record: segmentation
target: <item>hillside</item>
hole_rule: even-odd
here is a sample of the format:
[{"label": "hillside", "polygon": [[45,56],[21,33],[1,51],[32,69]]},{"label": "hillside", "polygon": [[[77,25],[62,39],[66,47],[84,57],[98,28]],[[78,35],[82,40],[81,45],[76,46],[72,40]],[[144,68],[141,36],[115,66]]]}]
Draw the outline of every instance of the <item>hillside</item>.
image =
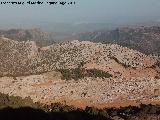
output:
[{"label": "hillside", "polygon": [[136,26],[133,26],[129,27],[120,27],[114,30],[98,30],[94,32],[74,33],[75,34],[64,32],[43,32],[42,30],[38,29],[14,29],[4,30],[0,30],[0,36],[3,36],[7,38],[21,42],[22,41],[35,41],[38,46],[42,47],[50,45],[64,41],[70,41],[76,39],[77,39],[81,41],[86,41],[99,42],[108,44],[108,43],[121,45],[121,46],[136,50],[141,52],[145,54],[151,54],[160,55],[159,50],[160,52],[160,27],[156,26],[147,26],[149,27],[143,26],[140,27]]},{"label": "hillside", "polygon": [[19,120],[46,120],[67,120],[65,119],[72,120],[120,120],[118,119],[125,120],[123,119],[132,120],[143,120],[141,119],[150,120],[158,120],[160,117],[159,113],[160,111],[160,106],[158,105],[146,105],[142,104],[138,106],[131,106],[118,108],[98,109],[94,107],[88,107],[88,106],[84,109],[76,108],[72,106],[65,105],[58,103],[53,104],[49,105],[45,105],[38,103],[33,103],[33,101],[28,97],[24,99],[20,97],[9,96],[4,94],[0,93],[0,118],[2,118],[6,120],[14,120],[12,119]]},{"label": "hillside", "polygon": [[53,36],[53,34],[51,37],[51,33],[41,31],[40,29],[10,29],[8,30],[0,30],[0,36],[3,36],[10,39],[20,41],[20,42],[23,41],[35,41],[38,46],[45,46],[50,45],[54,43]]},{"label": "hillside", "polygon": [[[93,67],[97,69],[104,70],[114,75],[118,72],[121,75],[126,77],[129,76],[137,76],[140,72],[140,76],[143,76],[143,72],[148,71],[148,76],[156,76],[157,72],[153,66],[156,67],[159,59],[152,56],[148,56],[137,51],[133,50],[114,44],[107,44],[95,43],[84,41],[80,42],[76,40],[75,41],[67,42],[56,44],[46,47],[38,47],[33,41],[21,42],[16,41],[5,38],[1,38],[0,45],[0,50],[1,48],[0,55],[1,56],[0,63],[1,61],[0,70],[0,76],[15,76],[33,74],[42,73],[50,71],[57,69],[63,69],[76,68],[83,63],[83,67],[88,69]],[[140,71],[137,73],[136,75],[136,71]]]},{"label": "hillside", "polygon": [[137,50],[143,53],[148,54],[153,54],[160,55],[160,27],[156,26],[150,27],[146,27],[143,26],[139,27],[126,27],[118,28],[114,30],[98,30],[100,31],[82,33],[77,35],[76,39],[83,40],[90,40],[90,41],[106,43],[118,44],[122,46],[127,47],[132,49]]},{"label": "hillside", "polygon": [[99,108],[112,107],[135,105],[142,103],[146,104],[150,103],[155,104],[159,104],[159,100],[160,92],[159,88],[160,84],[159,58],[155,56],[146,55],[135,50],[115,44],[109,44],[95,43],[87,41],[81,41],[76,40],[68,42],[57,43],[46,47],[38,47],[34,41],[22,41],[20,42],[2,37],[0,39],[0,83],[0,92],[11,95],[24,97],[30,96],[34,102],[41,101],[39,102],[47,104],[59,102],[69,105],[73,105],[77,107],[83,108],[86,106],[94,106]]}]

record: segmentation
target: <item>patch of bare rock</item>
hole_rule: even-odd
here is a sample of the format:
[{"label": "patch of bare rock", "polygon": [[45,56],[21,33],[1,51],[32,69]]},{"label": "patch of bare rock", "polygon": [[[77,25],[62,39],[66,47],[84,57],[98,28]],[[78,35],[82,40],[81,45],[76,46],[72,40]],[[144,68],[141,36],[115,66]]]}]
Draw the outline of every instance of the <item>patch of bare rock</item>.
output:
[{"label": "patch of bare rock", "polygon": [[79,107],[91,106],[95,106],[100,108],[107,107],[113,107],[132,105],[136,105],[142,103],[148,103],[159,104],[160,96],[160,79],[148,78],[140,78],[142,77],[136,78],[127,79],[123,78],[114,78],[116,79],[108,78],[101,79],[99,78],[85,78],[77,81],[73,80],[68,81],[62,80],[60,78],[60,73],[58,77],[53,75],[59,73],[53,72],[49,72],[51,73],[47,73],[39,75],[32,75],[24,77],[4,77],[0,78],[0,92],[11,95],[25,97],[30,96],[35,102],[39,101],[43,103],[47,103],[48,104],[54,102],[59,102],[64,103],[69,105],[73,105]]}]

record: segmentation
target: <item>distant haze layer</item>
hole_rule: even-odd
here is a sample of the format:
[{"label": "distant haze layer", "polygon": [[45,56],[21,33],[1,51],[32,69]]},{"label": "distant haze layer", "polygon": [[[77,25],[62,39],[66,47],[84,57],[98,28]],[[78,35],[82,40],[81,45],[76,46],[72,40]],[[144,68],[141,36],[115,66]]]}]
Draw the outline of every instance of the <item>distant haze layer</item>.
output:
[{"label": "distant haze layer", "polygon": [[[125,24],[141,22],[156,22],[160,20],[160,13],[159,15],[160,7],[160,1],[158,0],[104,0],[96,0],[88,1],[90,0],[85,0],[77,1],[79,0],[74,0],[76,4],[70,5],[46,5],[48,4],[40,5],[16,5],[0,4],[0,27],[2,28],[19,27],[35,27],[47,24],[51,25],[58,22],[61,23],[70,23],[74,24],[91,23],[106,23],[121,24]],[[16,1],[23,1],[21,0],[13,0]],[[70,2],[69,0],[65,2]]]}]

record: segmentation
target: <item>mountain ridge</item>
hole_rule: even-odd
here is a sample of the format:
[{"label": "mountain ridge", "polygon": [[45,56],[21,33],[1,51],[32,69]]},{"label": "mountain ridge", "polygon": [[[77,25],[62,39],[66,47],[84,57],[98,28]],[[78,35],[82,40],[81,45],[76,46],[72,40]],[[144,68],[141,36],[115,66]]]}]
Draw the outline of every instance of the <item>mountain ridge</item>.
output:
[{"label": "mountain ridge", "polygon": [[158,59],[150,55],[150,56],[145,55],[137,51],[132,50],[115,44],[111,44],[105,45],[107,44],[96,43],[84,41],[80,42],[76,40],[69,42],[64,42],[51,45],[47,47],[40,47],[36,45],[34,41],[22,42],[15,41],[5,38],[1,38],[1,45],[0,43],[1,50],[0,55],[1,53],[1,62],[2,64],[0,65],[1,71],[0,70],[1,75],[1,77],[3,73],[7,72],[13,75],[16,70],[17,74],[19,69],[19,72],[24,74],[24,76],[27,71],[31,71],[27,73],[41,73],[51,71],[56,69],[65,68],[75,68],[79,66],[82,62],[86,63],[86,67],[90,64],[105,65],[105,66],[110,64],[111,66],[116,65],[121,64],[123,68],[141,68],[139,69],[148,68],[146,67],[151,68],[158,60]]},{"label": "mountain ridge", "polygon": [[160,27],[158,26],[133,26],[131,27],[120,27],[116,29],[112,30],[98,30],[100,31],[82,33],[78,34],[76,38],[80,40],[88,40],[96,42],[109,43],[118,44],[123,46],[126,47],[134,49],[146,54],[154,54],[159,55],[160,47]]}]

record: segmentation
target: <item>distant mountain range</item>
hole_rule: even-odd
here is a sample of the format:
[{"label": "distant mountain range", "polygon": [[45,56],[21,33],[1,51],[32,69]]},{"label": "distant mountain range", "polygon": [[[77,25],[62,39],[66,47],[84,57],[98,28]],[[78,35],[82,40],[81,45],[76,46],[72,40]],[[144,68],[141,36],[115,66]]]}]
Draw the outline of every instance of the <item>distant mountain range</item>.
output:
[{"label": "distant mountain range", "polygon": [[44,32],[39,29],[10,29],[8,30],[0,30],[0,36],[2,36],[13,40],[20,41],[35,41],[38,46],[45,46],[50,45],[54,43],[55,43],[53,39],[53,38],[50,33]]},{"label": "distant mountain range", "polygon": [[[59,32],[43,32],[42,30],[38,29],[14,29],[4,30],[0,30],[0,36],[3,36],[10,39],[18,41],[35,41],[36,44],[41,47],[51,45],[58,42],[76,40],[85,41],[85,40],[94,42],[109,43],[118,44],[124,47],[127,47],[131,49],[137,50],[143,53],[147,54],[151,54],[160,55],[160,27],[156,26],[147,26],[149,27],[141,26],[132,26],[128,27],[122,27],[116,28],[112,30],[107,29],[107,30],[104,29],[90,32],[76,33],[76,30],[75,33]],[[87,25],[86,27],[90,24],[85,24]],[[78,24],[78,26],[82,25]]]},{"label": "distant mountain range", "polygon": [[141,26],[139,27],[128,27],[118,28],[114,30],[101,30],[93,32],[87,32],[78,34],[75,38],[75,39],[82,40],[87,40],[96,42],[109,43],[113,43],[121,45],[125,47],[131,48],[132,49],[137,50],[146,54],[153,54],[160,55],[160,27],[156,26],[148,27]]}]

